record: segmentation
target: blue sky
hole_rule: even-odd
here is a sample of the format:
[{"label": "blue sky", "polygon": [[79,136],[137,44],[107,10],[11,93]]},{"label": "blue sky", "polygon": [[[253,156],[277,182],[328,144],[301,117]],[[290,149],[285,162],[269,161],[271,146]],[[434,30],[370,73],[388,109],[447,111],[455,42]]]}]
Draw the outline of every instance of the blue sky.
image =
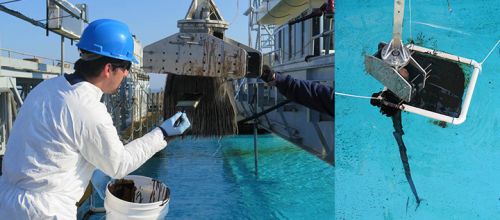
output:
[{"label": "blue sky", "polygon": [[[178,32],[177,21],[184,18],[192,0],[146,0],[142,1],[124,0],[69,0],[72,4],[87,3],[89,21],[104,18],[116,19],[127,23],[132,33],[136,35],[144,47],[145,46]],[[47,37],[45,30],[4,12],[0,12],[0,48],[3,48],[47,58],[60,59],[60,36],[51,32]],[[242,14],[249,8],[249,0],[214,0],[225,20],[231,24],[226,32],[226,36],[248,45],[248,17]],[[31,18],[37,20],[45,19],[46,8],[44,0],[23,0],[3,5],[9,8],[18,11]],[[64,57],[65,61],[73,62],[78,59],[78,54],[75,44],[71,45],[71,41],[65,38]],[[156,91],[164,86],[164,75],[151,74],[151,88]],[[0,0],[0,3],[8,1]]]},{"label": "blue sky", "polygon": [[[146,0],[142,1],[124,0],[68,0],[73,4],[86,3],[88,8],[88,15],[90,21],[102,18],[111,18],[123,21],[128,24],[131,30],[139,39],[144,46],[178,32],[177,21],[184,18],[192,0]],[[4,12],[0,12],[0,48],[4,48],[35,55],[56,59],[60,59],[60,36],[51,32],[47,38],[44,29],[33,25],[25,21]],[[230,23],[229,29],[226,33],[227,36],[244,44],[248,44],[248,32],[247,27],[248,21],[248,17],[243,15],[244,11],[249,8],[249,0],[214,0],[225,20]],[[45,0],[21,0],[21,1],[4,4],[8,8],[16,10],[33,19],[40,20],[45,18]],[[65,41],[65,59],[73,63],[78,57],[78,53],[76,48],[67,38]],[[6,0],[0,0],[0,3],[8,1]]]}]

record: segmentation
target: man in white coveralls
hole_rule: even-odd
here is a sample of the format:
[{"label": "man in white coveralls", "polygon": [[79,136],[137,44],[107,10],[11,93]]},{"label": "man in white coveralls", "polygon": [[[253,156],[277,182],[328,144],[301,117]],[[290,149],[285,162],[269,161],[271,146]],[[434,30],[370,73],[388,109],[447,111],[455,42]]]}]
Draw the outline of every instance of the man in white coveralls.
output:
[{"label": "man in white coveralls", "polygon": [[[76,203],[83,193],[96,167],[113,178],[122,178],[135,170],[156,153],[164,148],[167,144],[166,138],[182,134],[191,125],[185,114],[179,112],[145,135],[125,145],[121,142],[111,117],[104,104],[100,102],[102,95],[115,92],[128,74],[132,62],[137,63],[134,57],[134,41],[127,25],[119,21],[108,19],[101,19],[90,23],[83,33],[77,46],[81,53],[80,59],[75,63],[75,72],[44,81],[30,92],[18,114],[11,133],[4,158],[0,180],[0,219],[75,219],[77,211]],[[183,118],[178,126],[173,125],[178,118]]]}]

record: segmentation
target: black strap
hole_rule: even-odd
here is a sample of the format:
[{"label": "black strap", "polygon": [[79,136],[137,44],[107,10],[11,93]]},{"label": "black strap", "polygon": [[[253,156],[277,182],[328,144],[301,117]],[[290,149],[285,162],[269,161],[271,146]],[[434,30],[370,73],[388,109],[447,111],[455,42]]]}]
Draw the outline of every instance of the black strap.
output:
[{"label": "black strap", "polygon": [[402,126],[401,117],[401,111],[399,111],[391,117],[393,122],[393,126],[395,130],[393,134],[399,146],[399,149],[400,155],[403,165],[405,172],[406,178],[416,199],[417,205],[417,209],[420,204],[421,200],[418,195],[417,191],[411,176],[410,165],[409,167],[408,157],[406,152],[407,150],[403,141],[402,137],[404,133]]},{"label": "black strap", "polygon": [[69,85],[73,85],[81,82],[86,81],[83,77],[78,74],[64,74],[65,79],[71,84]]}]

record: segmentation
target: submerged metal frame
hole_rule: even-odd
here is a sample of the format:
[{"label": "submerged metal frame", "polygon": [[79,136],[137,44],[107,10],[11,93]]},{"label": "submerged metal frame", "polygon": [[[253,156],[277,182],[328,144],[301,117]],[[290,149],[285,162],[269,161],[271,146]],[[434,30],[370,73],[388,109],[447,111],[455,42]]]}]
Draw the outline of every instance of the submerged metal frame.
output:
[{"label": "submerged metal frame", "polygon": [[400,105],[400,109],[406,111],[441,121],[442,121],[456,125],[462,124],[466,119],[477,80],[479,74],[482,69],[482,65],[474,60],[458,56],[435,50],[419,46],[413,44],[409,44],[408,48],[415,51],[425,53],[448,60],[465,64],[473,66],[473,72],[468,85],[466,94],[464,99],[462,103],[462,106],[459,117],[453,117],[419,108],[408,104],[404,104]]}]

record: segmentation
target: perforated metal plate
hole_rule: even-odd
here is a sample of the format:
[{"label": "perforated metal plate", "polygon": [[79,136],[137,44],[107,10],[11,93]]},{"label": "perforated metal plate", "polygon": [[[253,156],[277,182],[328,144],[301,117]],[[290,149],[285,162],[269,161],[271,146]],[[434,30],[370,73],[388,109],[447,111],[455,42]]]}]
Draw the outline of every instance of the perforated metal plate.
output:
[{"label": "perforated metal plate", "polygon": [[178,33],[144,47],[144,69],[151,72],[160,73],[171,73],[179,75],[185,75],[211,77],[238,78],[242,78],[247,73],[247,53],[243,48],[226,43],[221,39],[205,33]]},{"label": "perforated metal plate", "polygon": [[392,67],[387,64],[382,60],[373,56],[365,55],[365,70],[371,75],[385,86],[392,92],[400,98],[407,102],[410,102],[413,95],[413,90],[411,85]]}]

